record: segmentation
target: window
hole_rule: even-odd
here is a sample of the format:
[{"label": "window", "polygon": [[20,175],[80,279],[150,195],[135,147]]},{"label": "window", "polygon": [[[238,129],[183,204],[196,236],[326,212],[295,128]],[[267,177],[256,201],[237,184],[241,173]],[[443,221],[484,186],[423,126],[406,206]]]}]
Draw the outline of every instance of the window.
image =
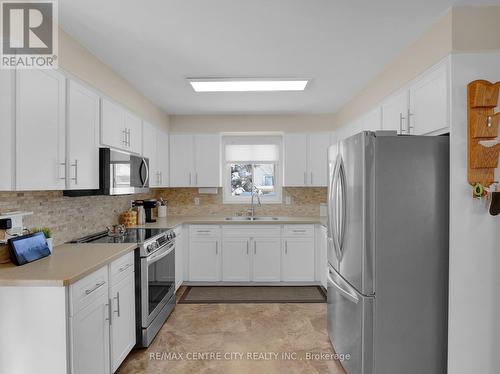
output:
[{"label": "window", "polygon": [[224,203],[250,203],[252,194],[258,194],[262,203],[277,203],[281,202],[281,180],[279,172],[281,170],[281,137],[275,136],[223,136],[224,152],[223,162],[224,178]]}]

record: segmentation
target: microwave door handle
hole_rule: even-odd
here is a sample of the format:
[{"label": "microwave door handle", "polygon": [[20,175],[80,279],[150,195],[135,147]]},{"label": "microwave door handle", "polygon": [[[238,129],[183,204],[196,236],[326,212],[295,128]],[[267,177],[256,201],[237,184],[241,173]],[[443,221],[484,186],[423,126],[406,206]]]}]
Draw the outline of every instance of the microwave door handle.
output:
[{"label": "microwave door handle", "polygon": [[143,157],[143,163],[145,167],[146,171],[146,177],[143,183],[143,188],[148,184],[149,178],[149,168],[147,163],[145,159]]}]

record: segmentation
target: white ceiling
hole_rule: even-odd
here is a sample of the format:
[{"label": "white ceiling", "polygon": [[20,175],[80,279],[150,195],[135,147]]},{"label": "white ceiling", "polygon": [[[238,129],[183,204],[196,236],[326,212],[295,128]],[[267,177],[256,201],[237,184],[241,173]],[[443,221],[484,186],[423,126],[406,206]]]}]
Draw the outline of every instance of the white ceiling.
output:
[{"label": "white ceiling", "polygon": [[[65,30],[152,100],[170,114],[281,113],[331,113],[336,111],[372,79],[405,47],[413,41],[454,4],[463,4],[462,0],[204,0],[61,0],[60,5],[60,23]],[[312,81],[305,92],[255,93],[194,93],[185,77],[312,77]],[[482,4],[498,4],[500,0],[477,0]],[[474,0],[464,1],[474,5]]]}]

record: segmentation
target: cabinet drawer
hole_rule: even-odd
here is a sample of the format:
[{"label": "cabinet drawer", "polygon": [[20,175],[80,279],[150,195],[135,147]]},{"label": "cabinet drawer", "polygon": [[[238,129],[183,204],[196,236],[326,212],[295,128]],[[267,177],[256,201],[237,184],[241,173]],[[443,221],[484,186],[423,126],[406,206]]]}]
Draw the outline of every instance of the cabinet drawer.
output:
[{"label": "cabinet drawer", "polygon": [[314,225],[284,225],[283,232],[283,236],[288,237],[309,237],[314,236]]},{"label": "cabinet drawer", "polygon": [[103,295],[107,295],[108,291],[108,266],[105,266],[70,286],[70,315],[74,315],[97,299]]},{"label": "cabinet drawer", "polygon": [[110,264],[110,270],[111,284],[114,285],[121,281],[123,279],[129,274],[134,272],[134,251],[129,253],[116,260]]},{"label": "cabinet drawer", "polygon": [[215,225],[192,225],[189,230],[191,239],[192,238],[220,237],[220,227]]},{"label": "cabinet drawer", "polygon": [[244,224],[240,225],[233,225],[223,226],[222,230],[224,238],[230,238],[234,237],[238,238],[245,237],[257,237],[262,238],[275,237],[279,238],[281,235],[281,225],[278,224],[274,225],[265,225]]}]

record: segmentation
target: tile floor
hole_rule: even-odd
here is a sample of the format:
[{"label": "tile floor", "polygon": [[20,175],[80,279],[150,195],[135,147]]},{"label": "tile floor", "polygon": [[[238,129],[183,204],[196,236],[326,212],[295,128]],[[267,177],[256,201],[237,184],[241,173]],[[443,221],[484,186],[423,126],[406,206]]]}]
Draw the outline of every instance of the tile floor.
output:
[{"label": "tile floor", "polygon": [[[254,373],[331,373],[336,374],[344,373],[339,362],[332,359],[309,359],[306,354],[333,354],[326,328],[326,304],[179,304],[159,333],[152,345],[147,349],[133,351],[118,370],[119,374],[140,373],[235,373],[239,374]],[[213,354],[212,359],[194,359],[193,354]],[[257,353],[256,359],[249,359],[248,353]],[[293,354],[283,358],[282,353]],[[152,359],[150,355],[157,355],[156,359]],[[274,359],[273,354],[277,354],[278,359]],[[182,353],[184,358],[178,357]],[[171,356],[165,357],[168,352]]]}]

